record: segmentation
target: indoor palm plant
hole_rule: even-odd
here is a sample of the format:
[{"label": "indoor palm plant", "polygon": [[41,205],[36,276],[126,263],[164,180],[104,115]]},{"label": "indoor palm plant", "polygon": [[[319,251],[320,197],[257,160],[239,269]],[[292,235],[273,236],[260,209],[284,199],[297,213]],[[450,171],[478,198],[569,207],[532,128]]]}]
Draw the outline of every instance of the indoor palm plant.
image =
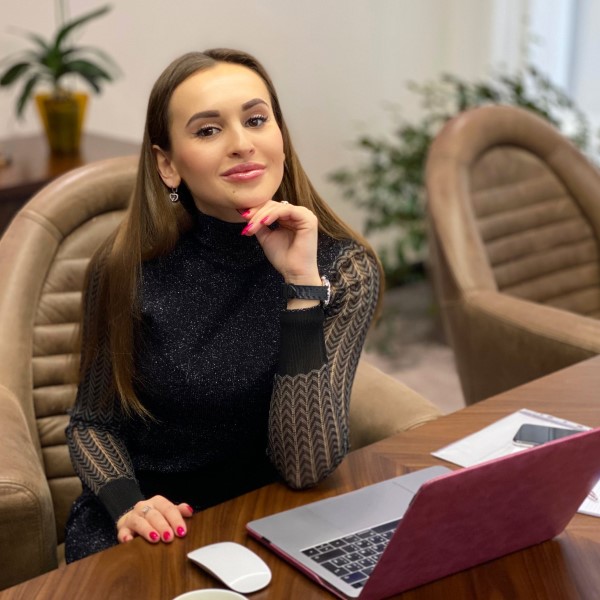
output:
[{"label": "indoor palm plant", "polygon": [[[87,94],[72,91],[68,86],[69,76],[79,76],[98,94],[101,90],[101,85],[106,81],[112,81],[116,68],[114,62],[105,54],[97,48],[79,45],[72,41],[72,34],[88,22],[105,14],[110,10],[110,6],[104,6],[72,20],[59,19],[59,27],[51,39],[47,40],[35,33],[25,32],[25,36],[34,47],[4,58],[0,63],[4,69],[0,75],[0,87],[8,87],[20,82],[22,86],[16,101],[16,115],[21,118],[25,106],[39,88],[49,91],[36,93],[35,99],[52,151],[58,153],[74,153],[78,151],[82,125],[87,101]],[[60,0],[59,7],[61,15],[65,14],[64,0]]]}]

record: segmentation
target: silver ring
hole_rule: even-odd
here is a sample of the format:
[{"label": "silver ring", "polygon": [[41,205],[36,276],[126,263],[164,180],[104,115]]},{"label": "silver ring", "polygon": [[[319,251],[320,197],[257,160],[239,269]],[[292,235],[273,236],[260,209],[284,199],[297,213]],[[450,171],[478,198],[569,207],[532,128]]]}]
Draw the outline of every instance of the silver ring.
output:
[{"label": "silver ring", "polygon": [[286,204],[285,205],[291,204],[287,201],[283,200],[279,202],[282,204]]},{"label": "silver ring", "polygon": [[145,519],[147,515],[147,514],[153,507],[149,505],[146,505],[141,509],[142,515]]}]

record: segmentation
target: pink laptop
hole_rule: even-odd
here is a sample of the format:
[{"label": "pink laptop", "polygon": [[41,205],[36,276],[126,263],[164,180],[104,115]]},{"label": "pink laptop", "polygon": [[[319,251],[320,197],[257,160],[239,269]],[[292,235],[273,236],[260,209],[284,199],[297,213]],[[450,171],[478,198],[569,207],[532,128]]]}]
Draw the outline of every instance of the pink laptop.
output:
[{"label": "pink laptop", "polygon": [[600,477],[600,428],[578,434],[468,468],[452,471],[444,467],[433,467],[391,479],[345,494],[306,505],[250,522],[247,526],[249,533],[331,592],[342,598],[379,599],[387,597],[552,538],[562,532]]}]

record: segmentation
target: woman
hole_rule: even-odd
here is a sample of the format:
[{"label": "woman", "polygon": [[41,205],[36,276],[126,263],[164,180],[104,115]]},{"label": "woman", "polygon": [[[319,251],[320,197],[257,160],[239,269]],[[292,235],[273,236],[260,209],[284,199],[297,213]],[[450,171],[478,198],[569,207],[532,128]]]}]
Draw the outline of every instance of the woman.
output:
[{"label": "woman", "polygon": [[348,411],[351,386],[364,339],[379,298],[380,266],[370,246],[337,218],[313,189],[294,152],[273,85],[260,63],[245,53],[224,49],[187,54],[172,63],[158,79],[150,95],[137,181],[127,216],[115,234],[96,252],[88,271],[84,303],[80,385],[67,433],[72,460],[85,490],[73,505],[66,532],[66,556],[68,562],[140,535],[151,543],[168,542],[187,533],[185,518],[204,508],[281,478],[296,489],[314,485],[333,471],[348,451]]}]

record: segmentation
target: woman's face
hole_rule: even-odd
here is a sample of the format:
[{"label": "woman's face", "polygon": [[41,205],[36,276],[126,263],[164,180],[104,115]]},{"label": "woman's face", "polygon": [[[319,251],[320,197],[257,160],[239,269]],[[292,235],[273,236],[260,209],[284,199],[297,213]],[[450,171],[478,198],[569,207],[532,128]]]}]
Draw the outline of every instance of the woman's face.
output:
[{"label": "woman's face", "polygon": [[282,135],[273,113],[270,96],[265,83],[255,72],[243,66],[226,63],[219,63],[213,67],[198,72],[187,79],[176,88],[170,100],[169,109],[171,148],[168,153],[155,146],[154,151],[163,181],[170,187],[178,187],[182,179],[187,185],[200,212],[228,221],[243,221],[237,210],[259,206],[272,199],[282,180],[285,160]]}]

